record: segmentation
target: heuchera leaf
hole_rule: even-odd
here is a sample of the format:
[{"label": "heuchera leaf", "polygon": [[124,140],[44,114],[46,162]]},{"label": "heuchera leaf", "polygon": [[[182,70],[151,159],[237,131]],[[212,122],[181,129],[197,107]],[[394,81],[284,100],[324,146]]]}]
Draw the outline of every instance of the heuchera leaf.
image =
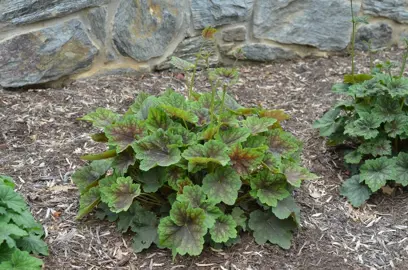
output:
[{"label": "heuchera leaf", "polygon": [[233,146],[229,155],[231,162],[232,166],[237,173],[241,175],[247,175],[251,173],[256,167],[260,165],[264,157],[264,153],[260,149],[248,148],[242,148],[241,144],[237,144]]},{"label": "heuchera leaf", "polygon": [[0,243],[4,243],[3,242],[7,243],[8,247],[11,248],[15,247],[16,245],[14,238],[18,238],[23,236],[27,236],[28,234],[25,230],[21,229],[17,226],[11,223],[0,222]]},{"label": "heuchera leaf", "polygon": [[173,145],[182,145],[182,140],[181,136],[177,135],[173,135],[165,132],[160,129],[151,135],[146,137],[133,145],[133,147],[136,153],[136,157],[141,160],[140,167],[141,170],[146,171],[156,166],[166,167],[179,162],[181,158],[180,154],[180,150]]},{"label": "heuchera leaf", "polygon": [[239,122],[236,115],[230,112],[225,112],[217,116],[218,119],[218,122],[222,125],[232,127],[239,127]]},{"label": "heuchera leaf", "polygon": [[193,208],[189,207],[187,202],[175,202],[170,211],[170,216],[161,219],[158,229],[159,235],[160,245],[172,249],[174,255],[179,254],[183,255],[188,254],[193,256],[200,254],[203,248],[204,240],[204,236],[207,232],[207,229],[204,223],[205,219],[205,214],[203,210],[199,208]]},{"label": "heuchera leaf", "polygon": [[115,146],[118,153],[122,152],[130,146],[135,142],[139,140],[145,136],[145,125],[139,120],[132,116],[128,116],[116,123],[105,128],[105,133],[109,140],[108,143],[111,145]]},{"label": "heuchera leaf", "polygon": [[242,231],[246,231],[247,226],[246,224],[247,218],[244,211],[240,208],[238,207],[234,207],[231,213],[232,218],[233,218],[239,228],[240,227],[244,230]]},{"label": "heuchera leaf", "polygon": [[165,93],[162,94],[159,98],[160,103],[164,105],[167,105],[185,110],[189,107],[188,106],[186,100],[186,99],[182,94],[178,93],[171,89],[167,89]]},{"label": "heuchera leaf", "polygon": [[387,88],[388,92],[393,98],[398,97],[396,98],[405,97],[408,95],[408,81],[406,78],[402,77],[403,78],[395,78],[387,83]]},{"label": "heuchera leaf", "polygon": [[276,119],[270,118],[260,118],[255,116],[251,116],[247,118],[245,119],[247,120],[242,121],[243,126],[250,130],[253,136],[254,135],[267,131],[269,127],[276,123],[277,121]]},{"label": "heuchera leaf", "polygon": [[97,208],[95,214],[96,217],[101,220],[107,219],[108,221],[113,222],[117,220],[118,218],[118,214],[111,211],[110,210],[108,205],[104,203],[100,203]]},{"label": "heuchera leaf", "polygon": [[375,157],[380,156],[390,155],[392,154],[392,150],[391,141],[388,140],[384,138],[376,138],[376,139],[368,141],[365,142],[358,147],[358,152],[362,154],[366,154],[368,155],[370,154]]},{"label": "heuchera leaf", "polygon": [[282,110],[262,110],[261,112],[260,110],[259,116],[262,117],[272,118],[275,119],[280,122],[285,120],[290,119],[290,116],[287,114]]},{"label": "heuchera leaf", "polygon": [[255,135],[257,136],[251,136],[244,142],[242,144],[244,148],[255,148],[264,147],[266,144],[267,146],[267,137],[259,135]]},{"label": "heuchera leaf", "polygon": [[401,115],[397,115],[393,121],[389,122],[388,122],[384,125],[384,129],[388,134],[388,136],[392,138],[396,138],[397,135],[401,135],[405,132],[408,125],[408,116],[404,114],[399,114]]},{"label": "heuchera leaf", "polygon": [[152,193],[157,192],[160,187],[162,187],[166,179],[165,176],[165,169],[161,167],[156,167],[154,168],[153,168],[148,171],[144,171],[140,172],[137,176],[135,180],[140,183],[142,184],[143,191],[146,193]]},{"label": "heuchera leaf", "polygon": [[95,127],[104,128],[120,120],[120,115],[109,110],[104,108],[97,108],[96,111],[90,113],[78,119],[91,122]]},{"label": "heuchera leaf", "polygon": [[396,159],[395,172],[396,170],[395,181],[398,183],[404,186],[407,186],[408,184],[408,153],[402,152],[401,151]]},{"label": "heuchera leaf", "polygon": [[127,171],[129,167],[129,166],[133,166],[135,164],[137,160],[135,154],[135,153],[132,148],[128,147],[125,151],[122,152],[113,159],[112,166],[115,171],[121,175],[124,175]]},{"label": "heuchera leaf", "polygon": [[190,172],[193,171],[196,165],[205,165],[210,162],[212,162],[224,166],[228,163],[230,159],[227,152],[227,146],[223,143],[215,140],[211,140],[202,145],[200,144],[191,146],[182,153],[182,155],[185,159],[189,161],[188,168]]},{"label": "heuchera leaf", "polygon": [[104,187],[100,188],[102,201],[107,204],[110,208],[112,212],[118,213],[123,211],[127,211],[132,204],[133,200],[138,196],[139,196],[141,192],[139,184],[134,184],[131,177],[119,177],[114,184],[110,187]]},{"label": "heuchera leaf", "polygon": [[14,223],[16,225],[29,231],[35,229],[36,231],[40,230],[41,232],[42,228],[41,224],[37,223],[33,217],[30,211],[26,208],[26,209],[20,212],[8,211],[7,215]]},{"label": "heuchera leaf", "polygon": [[132,248],[133,248],[135,252],[139,252],[150,247],[152,243],[157,242],[158,238],[157,229],[158,225],[158,221],[156,215],[152,212],[148,211],[141,206],[136,200],[129,209],[128,211],[119,213],[118,218],[119,220],[117,226],[119,231],[126,232],[130,229],[135,233],[136,233],[133,238]]},{"label": "heuchera leaf", "polygon": [[284,249],[289,249],[291,244],[292,236],[291,231],[295,229],[296,225],[294,221],[290,219],[281,220],[274,216],[271,211],[265,212],[260,210],[256,210],[250,214],[250,218],[248,224],[249,228],[253,230],[253,235],[255,239],[256,243],[262,245],[269,241],[274,244],[278,245]]},{"label": "heuchera leaf", "polygon": [[221,141],[227,145],[229,146],[246,141],[247,139],[251,134],[250,130],[246,128],[229,128],[225,130],[221,130],[216,134],[215,139]]},{"label": "heuchera leaf", "polygon": [[345,196],[350,203],[355,207],[359,207],[367,200],[368,200],[372,193],[370,189],[369,189],[367,185],[360,183],[360,175],[355,175],[343,182],[343,183],[340,189],[340,195]]},{"label": "heuchera leaf", "polygon": [[290,216],[298,223],[296,224],[300,224],[300,208],[296,203],[293,197],[289,196],[284,199],[278,202],[277,206],[272,208],[272,211],[275,216],[280,219],[285,219],[290,217]]},{"label": "heuchera leaf", "polygon": [[282,130],[278,129],[275,129],[268,132],[268,136],[267,143],[269,147],[269,151],[274,154],[282,155],[284,157],[289,158],[294,154],[299,151],[301,147],[301,143],[291,134]]},{"label": "heuchera leaf", "polygon": [[232,168],[228,167],[218,167],[214,173],[207,174],[204,178],[202,187],[203,191],[207,194],[207,196],[216,202],[223,202],[228,205],[233,205],[238,197],[238,192],[241,186],[241,181],[239,175]]},{"label": "heuchera leaf", "polygon": [[192,186],[194,185],[192,181],[187,177],[183,178],[185,179],[181,179],[177,180],[176,187],[177,185],[178,190],[178,194],[183,194],[184,187],[188,186]]},{"label": "heuchera leaf", "polygon": [[8,186],[14,189],[15,185],[13,179],[11,177],[3,175],[0,175],[0,185],[3,185]]},{"label": "heuchera leaf", "polygon": [[201,140],[205,140],[207,141],[212,140],[215,135],[219,130],[219,129],[218,125],[213,124],[209,124],[206,129],[199,133],[198,138]]},{"label": "heuchera leaf", "polygon": [[198,122],[198,117],[194,113],[175,107],[168,105],[161,105],[161,109],[162,108],[169,114],[174,117],[180,118],[181,119],[185,121],[193,124]]},{"label": "heuchera leaf", "polygon": [[286,178],[286,181],[291,185],[295,187],[300,187],[302,181],[310,180],[314,180],[318,177],[314,174],[310,173],[306,168],[299,166],[293,163],[288,163],[290,164],[285,164],[282,171]]},{"label": "heuchera leaf", "polygon": [[43,264],[42,260],[39,259],[29,255],[30,254],[26,251],[20,251],[19,249],[15,249],[11,256],[9,260],[1,262],[0,265],[0,270],[36,270],[40,269]]},{"label": "heuchera leaf", "polygon": [[140,109],[139,110],[136,115],[136,118],[141,120],[145,120],[149,117],[148,116],[150,109],[160,106],[161,103],[160,102],[158,98],[154,96],[150,96],[146,98],[141,105]]},{"label": "heuchera leaf", "polygon": [[381,157],[373,160],[367,160],[360,168],[360,182],[364,181],[373,192],[378,190],[386,184],[387,180],[395,180],[395,172],[396,174],[395,165],[395,160],[384,157]]},{"label": "heuchera leaf", "polygon": [[374,117],[378,118],[382,122],[389,122],[395,120],[398,116],[402,114],[402,111],[398,99],[395,99],[389,98],[385,96],[381,96],[379,97],[378,97],[373,110],[371,112],[373,116]]},{"label": "heuchera leaf", "polygon": [[189,203],[189,206],[193,208],[200,208],[204,210],[206,218],[204,223],[207,228],[214,226],[215,220],[223,214],[219,208],[215,206],[215,202],[211,200],[207,199],[207,197],[200,186],[195,185],[193,186],[183,186],[183,194],[179,194],[177,197],[177,201]]},{"label": "heuchera leaf", "polygon": [[349,90],[350,84],[341,83],[337,83],[332,86],[332,90],[334,93],[350,95],[350,96],[354,96],[353,95]]},{"label": "heuchera leaf", "polygon": [[83,167],[79,169],[71,176],[72,180],[82,194],[97,184],[98,179],[102,177],[111,166],[113,160],[107,159],[109,160],[101,160],[93,161],[90,165]]},{"label": "heuchera leaf", "polygon": [[165,171],[165,178],[170,187],[171,187],[175,190],[178,191],[177,181],[186,177],[186,172],[183,168],[176,166],[169,166],[171,167],[167,167]]},{"label": "heuchera leaf", "polygon": [[177,135],[181,137],[182,141],[181,140],[182,146],[188,146],[192,145],[197,144],[197,136],[195,133],[191,132],[185,128],[181,126],[176,126],[178,127],[172,127],[168,130],[168,134]]},{"label": "heuchera leaf", "polygon": [[[198,101],[199,106],[203,108],[205,108],[209,110],[211,109],[212,95],[212,93],[205,93],[201,95]],[[220,106],[220,99],[219,101],[217,97],[214,97],[214,102],[215,102],[214,106],[214,110],[218,110]]]},{"label": "heuchera leaf", "polygon": [[88,214],[97,206],[101,199],[100,196],[100,191],[98,187],[92,187],[86,192],[81,195],[79,203],[79,209],[77,217],[77,219],[81,219],[83,217]]},{"label": "heuchera leaf", "polygon": [[149,94],[142,92],[136,96],[134,103],[130,106],[130,107],[127,113],[128,114],[137,114],[140,110],[144,101],[149,97]]},{"label": "heuchera leaf", "polygon": [[350,152],[344,156],[345,162],[349,164],[359,164],[361,162],[362,158],[362,153],[359,153],[361,152],[355,150]]},{"label": "heuchera leaf", "polygon": [[0,185],[0,205],[5,206],[10,209],[19,213],[27,208],[26,204],[22,196],[15,192],[14,192],[13,188],[10,187],[5,185]]},{"label": "heuchera leaf", "polygon": [[320,136],[329,136],[335,132],[338,127],[336,120],[339,115],[341,111],[340,109],[334,109],[325,113],[322,118],[314,122],[313,127],[320,130]]},{"label": "heuchera leaf", "polygon": [[213,227],[211,227],[209,231],[211,235],[212,240],[217,243],[227,242],[229,239],[233,239],[237,237],[237,232],[236,227],[237,225],[232,216],[228,215],[223,215],[219,217],[218,217]]},{"label": "heuchera leaf", "polygon": [[170,126],[172,122],[171,120],[164,111],[160,108],[151,108],[149,111],[148,117],[146,121],[146,126],[150,131],[154,132],[159,129],[167,130]]},{"label": "heuchera leaf", "polygon": [[384,91],[380,86],[379,88],[376,79],[372,79],[374,80],[369,80],[365,81],[362,83],[357,83],[349,87],[348,92],[349,90],[350,95],[351,95],[358,98],[362,98],[375,95],[379,95],[383,93]]},{"label": "heuchera leaf", "polygon": [[[228,94],[226,92],[225,97],[225,107],[233,111],[235,111],[239,109],[243,108],[235,99]],[[223,91],[218,91],[217,94],[220,97],[218,98],[222,98],[223,93],[221,92]]]},{"label": "heuchera leaf", "polygon": [[254,198],[258,198],[260,202],[269,206],[276,207],[278,201],[290,196],[288,189],[287,191],[287,186],[284,175],[271,173],[269,170],[263,169],[265,170],[260,171],[257,175],[251,178],[251,189],[252,189],[250,193]]},{"label": "heuchera leaf", "polygon": [[372,139],[376,137],[379,133],[380,132],[376,129],[381,125],[382,121],[382,120],[377,117],[373,114],[366,113],[362,113],[360,114],[361,118],[355,121],[350,123],[345,126],[345,131],[344,133],[354,137],[362,137],[365,139]]},{"label": "heuchera leaf", "polygon": [[42,254],[43,255],[48,255],[48,248],[46,243],[42,240],[40,236],[30,233],[28,236],[20,238],[16,240],[17,247],[21,249],[30,253],[34,253],[36,255]]}]

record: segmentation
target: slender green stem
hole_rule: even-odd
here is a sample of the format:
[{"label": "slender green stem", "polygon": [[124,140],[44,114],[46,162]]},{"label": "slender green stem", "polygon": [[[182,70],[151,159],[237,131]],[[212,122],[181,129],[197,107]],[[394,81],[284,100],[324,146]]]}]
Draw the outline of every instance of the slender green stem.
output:
[{"label": "slender green stem", "polygon": [[143,193],[143,195],[159,203],[164,203],[165,201],[156,194],[152,193]]},{"label": "slender green stem", "polygon": [[136,200],[137,200],[144,203],[153,205],[157,205],[159,206],[163,204],[161,203],[149,200],[148,198],[144,197],[141,195],[137,197],[136,196]]},{"label": "slender green stem", "polygon": [[407,43],[407,48],[406,48],[404,53],[403,56],[402,66],[400,72],[399,77],[400,79],[403,75],[405,70],[406,64],[408,57],[408,45]]},{"label": "slender green stem", "polygon": [[215,99],[217,85],[212,82],[211,85],[212,92],[211,95],[211,101],[210,114],[210,118],[212,124],[214,120],[214,115]]},{"label": "slender green stem", "polygon": [[354,83],[355,65],[355,44],[356,28],[357,24],[354,15],[353,4],[353,0],[351,0],[351,8],[352,22],[353,26],[352,28],[351,53],[351,69],[352,79]]},{"label": "slender green stem", "polygon": [[221,103],[220,114],[222,114],[224,110],[225,102],[225,97],[227,89],[227,84],[224,84],[223,87],[222,99]]}]

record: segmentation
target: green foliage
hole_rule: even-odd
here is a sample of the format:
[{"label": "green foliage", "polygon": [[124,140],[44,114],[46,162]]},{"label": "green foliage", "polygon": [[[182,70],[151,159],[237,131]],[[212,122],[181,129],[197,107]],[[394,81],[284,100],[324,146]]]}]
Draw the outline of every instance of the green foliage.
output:
[{"label": "green foliage", "polygon": [[[254,233],[257,242],[263,244],[268,241],[289,249],[291,238],[291,232],[299,225],[300,211],[291,195],[294,188],[300,186],[302,181],[316,177],[300,166],[301,143],[291,134],[283,130],[279,123],[289,118],[283,111],[258,108],[245,108],[227,93],[228,88],[238,81],[238,73],[236,69],[220,68],[208,70],[212,87],[211,93],[198,94],[190,86],[188,98],[172,90],[168,90],[158,96],[139,95],[124,115],[120,115],[104,127],[98,135],[100,143],[106,143],[109,154],[99,155],[89,165],[77,170],[72,177],[81,192],[79,219],[97,207],[97,217],[117,222],[117,229],[123,233],[131,231],[135,234],[132,245],[136,253],[148,248],[153,244],[171,249],[174,255],[200,255],[205,243],[221,246],[229,246],[240,241],[239,233],[247,230]],[[192,71],[192,80],[197,66],[175,58],[171,62],[187,72]],[[213,30],[207,28],[205,36],[210,36]],[[98,160],[105,155],[106,159]]]},{"label": "green foliage", "polygon": [[37,223],[31,214],[23,197],[14,191],[15,186],[12,178],[6,176],[0,175],[0,270],[24,269],[33,270],[39,270],[43,264],[41,260],[30,255],[31,252],[35,255],[48,255],[48,247],[42,239],[44,233],[41,224]]},{"label": "green foliage", "polygon": [[[341,145],[352,148],[351,152],[347,150],[344,157],[345,162],[357,168],[356,174],[344,182],[340,194],[346,197],[353,206],[358,207],[368,199],[372,193],[378,191],[385,185],[406,187],[408,183],[408,127],[408,107],[406,101],[408,94],[408,79],[402,76],[405,66],[406,58],[405,58],[398,76],[394,76],[391,71],[395,67],[394,63],[388,61],[373,68],[371,74],[349,74],[345,76],[344,82],[333,86],[333,91],[339,94],[347,96],[347,100],[340,102],[314,123],[313,127],[320,129],[320,135],[328,138],[329,144],[333,146]],[[353,25],[361,21],[353,20]]]}]

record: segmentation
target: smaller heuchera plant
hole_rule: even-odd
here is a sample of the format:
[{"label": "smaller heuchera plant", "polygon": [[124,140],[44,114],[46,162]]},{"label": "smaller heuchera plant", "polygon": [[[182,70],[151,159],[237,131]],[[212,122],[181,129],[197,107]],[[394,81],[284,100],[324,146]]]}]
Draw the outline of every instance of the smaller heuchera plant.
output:
[{"label": "smaller heuchera plant", "polygon": [[343,183],[340,191],[341,195],[345,196],[353,206],[359,207],[370,197],[372,193],[376,192],[386,185],[407,187],[408,183],[408,104],[407,100],[408,94],[408,79],[403,76],[408,55],[408,49],[404,52],[402,66],[397,74],[391,74],[396,65],[390,61],[374,66],[370,62],[371,74],[354,74],[354,38],[357,24],[363,22],[367,23],[366,18],[354,17],[352,10],[353,21],[352,56],[352,73],[344,76],[344,82],[333,86],[333,92],[349,97],[347,99],[338,103],[321,118],[314,123],[314,128],[320,129],[320,135],[328,138],[329,144],[335,146],[346,146],[347,152],[343,158],[354,175]]},{"label": "smaller heuchera plant", "polygon": [[282,129],[280,122],[289,117],[283,111],[258,108],[246,108],[237,103],[227,92],[228,88],[239,80],[236,69],[220,68],[208,71],[213,91],[200,94],[189,89],[189,99],[170,89],[158,97],[140,93],[124,115],[100,108],[81,119],[92,122],[95,127],[103,129],[101,133],[91,135],[94,140],[107,143],[109,149],[103,153],[84,156],[85,160],[93,160],[91,164],[76,171],[72,178],[81,192],[79,219],[98,207],[97,216],[116,222],[120,232],[134,232],[133,247],[136,253],[150,247],[153,243],[160,247],[170,248],[174,254],[200,255],[205,242],[214,245],[231,245],[237,242],[241,231],[252,231],[257,243],[263,244],[268,241],[286,249],[290,247],[292,232],[299,223],[299,209],[292,196],[292,191],[301,185],[302,180],[315,178],[304,168],[299,166],[301,143],[292,135]]},{"label": "smaller heuchera plant", "polygon": [[43,264],[42,260],[30,255],[30,253],[37,254],[48,255],[48,247],[42,239],[44,232],[41,224],[36,222],[28,209],[25,201],[19,194],[14,191],[15,185],[11,177],[0,175],[0,270],[22,269],[26,270],[39,270]]},{"label": "smaller heuchera plant", "polygon": [[355,75],[356,82],[349,81],[350,77],[346,77],[346,83],[334,85],[333,91],[351,97],[351,99],[340,102],[313,125],[320,130],[320,135],[327,137],[331,145],[347,145],[350,150],[344,157],[346,163],[354,165],[354,169],[357,173],[342,184],[341,194],[347,197],[351,204],[356,207],[360,206],[369,198],[372,193],[377,191],[387,184],[408,186],[408,140],[408,107],[406,103],[406,98],[408,94],[408,78],[388,74],[390,67],[390,62],[383,65],[377,65],[376,71],[371,74],[363,74]]}]

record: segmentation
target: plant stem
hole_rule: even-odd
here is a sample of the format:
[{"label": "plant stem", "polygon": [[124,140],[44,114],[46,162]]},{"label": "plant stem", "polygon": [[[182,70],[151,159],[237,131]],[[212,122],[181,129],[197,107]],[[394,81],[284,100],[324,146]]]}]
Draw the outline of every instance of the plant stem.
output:
[{"label": "plant stem", "polygon": [[190,101],[192,99],[192,95],[193,87],[195,83],[195,79],[197,71],[197,68],[199,60],[201,57],[202,46],[201,46],[198,53],[197,52],[196,57],[194,65],[193,71],[190,82],[188,89],[188,97]]},{"label": "plant stem", "polygon": [[217,87],[213,82],[211,83],[212,87],[211,99],[210,116],[210,120],[212,124],[214,120],[214,113],[215,101],[216,87]]},{"label": "plant stem", "polygon": [[143,193],[144,196],[148,197],[153,200],[154,200],[159,203],[164,203],[165,201],[156,194],[154,193]]},{"label": "plant stem", "polygon": [[222,114],[224,109],[225,97],[227,89],[227,84],[224,84],[223,87],[222,99],[221,103],[220,114]]},{"label": "plant stem", "polygon": [[400,72],[399,77],[400,79],[403,75],[405,70],[406,64],[408,57],[408,43],[407,41],[407,45],[404,53],[403,56],[402,66]]},{"label": "plant stem", "polygon": [[355,62],[355,41],[356,29],[356,25],[357,25],[355,20],[353,8],[353,0],[351,0],[351,8],[352,22],[353,26],[352,28],[351,53],[351,66],[352,70],[351,71],[353,83],[354,83],[355,65],[354,60]]}]

